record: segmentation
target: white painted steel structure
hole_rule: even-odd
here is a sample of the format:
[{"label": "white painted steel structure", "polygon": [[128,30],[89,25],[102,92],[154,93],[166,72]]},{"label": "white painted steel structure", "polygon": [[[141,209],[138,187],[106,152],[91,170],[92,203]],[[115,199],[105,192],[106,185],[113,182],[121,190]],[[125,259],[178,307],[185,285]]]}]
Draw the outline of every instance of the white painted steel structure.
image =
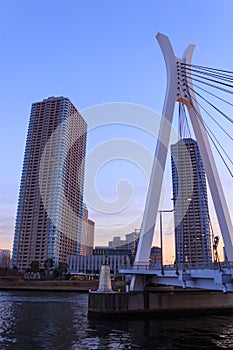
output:
[{"label": "white painted steel structure", "polygon": [[174,265],[163,266],[163,268],[156,267],[140,266],[130,268],[126,267],[120,270],[119,273],[124,273],[128,275],[133,274],[137,277],[140,277],[145,284],[145,278],[149,276],[149,281],[156,284],[177,286],[185,288],[187,287],[192,288],[196,288],[214,290],[219,290],[224,292],[233,292],[233,264],[231,263],[225,264],[227,265],[216,263],[209,264],[203,263],[204,264],[198,263],[197,265],[191,263],[189,267],[187,263],[183,269]]},{"label": "white painted steel structure", "polygon": [[[233,261],[233,248],[232,244],[233,234],[233,228],[229,212],[220,180],[206,131],[204,127],[202,118],[196,98],[192,88],[192,82],[190,78],[187,84],[185,69],[185,64],[190,65],[195,45],[189,45],[184,54],[182,59],[176,58],[172,47],[168,37],[158,32],[156,37],[162,51],[166,65],[167,75],[167,87],[160,128],[159,135],[156,147],[155,156],[145,207],[138,247],[133,269],[135,273],[131,270],[133,274],[130,288],[132,291],[143,290],[144,286],[144,276],[149,273],[144,273],[140,266],[149,266],[149,259],[161,192],[163,177],[167,155],[173,117],[175,102],[180,101],[187,106],[189,115],[198,144],[204,165],[219,224],[221,231],[227,255],[229,261]],[[180,273],[175,275],[171,278],[165,270],[165,274],[161,276],[156,275],[159,283],[163,280],[165,284],[177,285],[175,280],[179,280]],[[210,275],[212,270],[202,270],[202,274]],[[195,283],[188,282],[189,284],[200,285],[195,279]],[[225,274],[232,276],[231,270]],[[206,285],[201,288],[210,288]],[[200,277],[194,277],[203,279],[200,274]],[[172,281],[168,284],[168,279]],[[222,275],[218,272],[218,276]],[[138,273],[139,269],[142,272]],[[175,274],[170,271],[169,273]]]}]

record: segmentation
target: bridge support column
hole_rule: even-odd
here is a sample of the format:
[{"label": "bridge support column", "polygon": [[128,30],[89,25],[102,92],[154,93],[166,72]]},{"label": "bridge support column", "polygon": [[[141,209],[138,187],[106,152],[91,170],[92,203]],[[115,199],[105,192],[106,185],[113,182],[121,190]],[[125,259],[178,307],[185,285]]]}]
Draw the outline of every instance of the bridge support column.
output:
[{"label": "bridge support column", "polygon": [[[132,278],[130,288],[131,291],[142,291],[144,290],[145,282],[145,276],[141,275],[133,275]],[[132,287],[133,285],[133,289]]]},{"label": "bridge support column", "polygon": [[[166,94],[160,127],[155,154],[155,158],[153,164],[146,202],[141,228],[138,246],[134,264],[134,266],[143,265],[149,266],[149,260],[157,214],[161,192],[162,185],[167,153],[170,137],[172,123],[175,103],[177,95],[177,65],[176,67],[177,60],[175,56],[171,45],[167,36],[158,33],[156,36],[162,50],[166,64],[167,74],[168,78],[167,83],[167,89]],[[138,276],[134,276],[131,281],[130,290],[138,289],[141,283],[137,283],[137,279],[142,278]],[[143,291],[144,285],[141,290]]]}]

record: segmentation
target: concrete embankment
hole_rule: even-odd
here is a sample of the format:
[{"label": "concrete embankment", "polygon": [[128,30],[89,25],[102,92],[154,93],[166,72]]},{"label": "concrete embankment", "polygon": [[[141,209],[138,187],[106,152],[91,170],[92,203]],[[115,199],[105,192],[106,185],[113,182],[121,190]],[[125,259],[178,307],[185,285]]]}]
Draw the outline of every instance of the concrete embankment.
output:
[{"label": "concrete embankment", "polygon": [[98,285],[98,281],[48,281],[34,280],[12,279],[0,279],[0,290],[30,290],[53,291],[62,291],[83,292],[87,292],[91,289],[97,289]]},{"label": "concrete embankment", "polygon": [[110,317],[108,318],[119,316],[133,316],[145,314],[146,315],[174,315],[193,314],[211,313],[215,314],[233,312],[233,293],[226,293],[200,290],[196,291],[183,290],[154,292],[132,292],[128,293],[124,292],[118,293],[100,293],[91,291],[89,294],[88,313],[89,317]]}]

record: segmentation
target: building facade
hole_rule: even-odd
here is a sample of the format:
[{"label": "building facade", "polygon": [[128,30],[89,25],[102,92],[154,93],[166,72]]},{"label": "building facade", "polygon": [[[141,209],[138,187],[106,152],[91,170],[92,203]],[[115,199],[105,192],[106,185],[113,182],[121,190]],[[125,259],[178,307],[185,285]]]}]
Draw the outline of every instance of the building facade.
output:
[{"label": "building facade", "polygon": [[122,240],[119,236],[113,237],[113,240],[108,242],[108,246],[111,248],[121,248],[125,247],[126,249],[130,249],[136,252],[140,231],[139,229],[135,229],[134,231],[130,233],[125,235],[125,240]]},{"label": "building facade", "polygon": [[140,229],[135,229],[134,231],[130,233],[125,235],[126,239],[126,243],[127,249],[129,249],[131,252],[131,254],[134,261],[134,257],[135,259],[138,244],[140,232]]},{"label": "building facade", "polygon": [[[67,261],[69,266],[69,272],[72,274],[96,275],[99,275],[100,271],[102,265],[106,263],[106,258],[104,254],[96,254],[98,255],[86,256],[69,256]],[[116,276],[119,275],[119,271],[123,266],[130,267],[130,261],[129,257],[125,254],[109,254],[107,258],[108,263],[110,267],[111,276],[112,275]]]},{"label": "building facade", "polygon": [[0,267],[7,268],[11,267],[10,266],[11,258],[11,253],[9,249],[0,249]]},{"label": "building facade", "polygon": [[93,254],[94,242],[95,226],[95,222],[93,220],[89,219],[88,220],[88,229],[87,246],[87,255],[91,255]]},{"label": "building facade", "polygon": [[150,266],[160,265],[162,261],[161,247],[153,246],[152,245],[150,256]]},{"label": "building facade", "polygon": [[66,261],[68,255],[75,254],[80,254],[81,247],[83,204],[83,194],[86,146],[86,135],[87,127],[86,123],[75,107],[67,97],[50,97],[49,98],[32,104],[25,150],[18,204],[14,239],[12,265],[17,266],[21,270],[27,269],[32,261],[39,261],[41,268],[47,258],[52,258],[57,266],[58,262]]},{"label": "building facade", "polygon": [[176,263],[182,263],[211,262],[212,258],[210,230],[206,180],[205,172],[197,142],[191,138],[183,138],[171,147],[172,182],[173,188],[174,212]]},{"label": "building facade", "polygon": [[136,253],[139,237],[140,231],[139,229],[135,229],[134,231],[130,233],[125,235],[125,240],[122,240],[119,236],[113,237],[113,240],[108,242],[108,247],[114,249],[119,250],[125,250],[130,252],[130,259],[131,265],[135,259]]},{"label": "building facade", "polygon": [[108,247],[111,248],[120,248],[126,246],[127,242],[126,240],[122,240],[121,237],[117,236],[112,238],[114,239],[113,240],[108,242]]},{"label": "building facade", "polygon": [[[129,268],[133,265],[134,257],[132,254],[132,250],[127,248],[126,246],[120,247],[115,248],[106,246],[96,246],[93,251],[93,255],[79,256],[78,255],[72,256],[68,256],[67,262],[69,266],[69,272],[72,274],[97,275],[99,275],[100,269],[102,265],[107,261],[110,267],[111,274],[115,276],[119,275],[119,270],[124,267],[125,268]],[[161,264],[161,247],[151,247],[150,266],[153,267]]]},{"label": "building facade", "polygon": [[88,210],[86,204],[83,205],[82,225],[82,231],[81,244],[80,255],[88,256],[93,254],[94,241],[95,223],[95,222],[89,219],[88,214]]}]

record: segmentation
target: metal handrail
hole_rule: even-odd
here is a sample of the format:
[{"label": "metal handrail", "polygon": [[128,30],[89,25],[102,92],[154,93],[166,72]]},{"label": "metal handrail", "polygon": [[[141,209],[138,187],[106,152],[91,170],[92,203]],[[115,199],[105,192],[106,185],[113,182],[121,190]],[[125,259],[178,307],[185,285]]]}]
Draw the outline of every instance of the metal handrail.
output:
[{"label": "metal handrail", "polygon": [[[176,264],[164,265],[164,270],[198,270],[205,269],[214,270],[224,268],[233,268],[233,262],[226,261],[228,262],[209,262],[211,263],[204,262],[190,263]],[[149,265],[143,264],[136,264],[138,265],[134,265],[128,266],[130,265],[124,265],[119,268],[122,270],[142,270],[146,271],[150,270],[159,270],[161,269],[161,265],[155,265],[147,264]]]}]

